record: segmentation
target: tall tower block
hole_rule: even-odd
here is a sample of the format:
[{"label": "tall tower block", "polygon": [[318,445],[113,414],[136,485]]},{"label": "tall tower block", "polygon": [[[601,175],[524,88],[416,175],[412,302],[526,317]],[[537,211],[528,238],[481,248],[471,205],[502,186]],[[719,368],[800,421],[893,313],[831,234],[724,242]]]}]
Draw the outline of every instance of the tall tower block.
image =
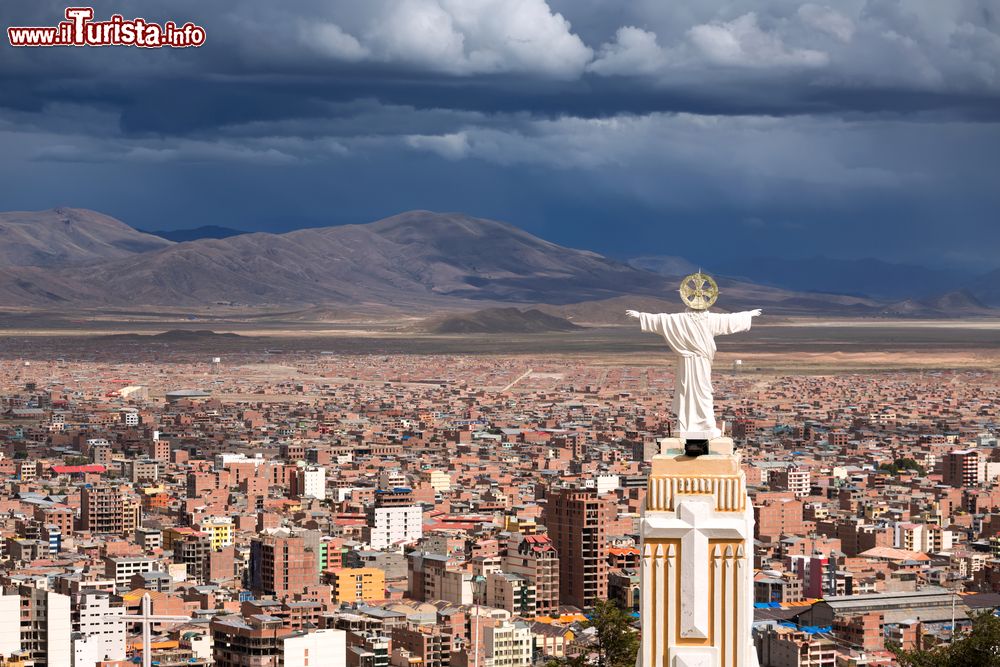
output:
[{"label": "tall tower block", "polygon": [[753,509],[747,496],[745,475],[730,438],[715,438],[709,444],[709,454],[696,457],[684,456],[684,442],[678,438],[661,439],[661,453],[653,458],[641,528],[641,606],[642,642],[636,667],[758,667],[758,662],[751,635],[753,616]]}]

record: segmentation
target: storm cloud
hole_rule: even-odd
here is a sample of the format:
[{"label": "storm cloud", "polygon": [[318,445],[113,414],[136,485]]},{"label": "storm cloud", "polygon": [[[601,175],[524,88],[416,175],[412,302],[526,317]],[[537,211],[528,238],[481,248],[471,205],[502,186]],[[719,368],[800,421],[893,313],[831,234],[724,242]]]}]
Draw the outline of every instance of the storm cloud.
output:
[{"label": "storm cloud", "polygon": [[[97,19],[116,13],[159,21],[193,21],[207,28],[206,46],[195,49],[66,48],[16,49],[4,44],[0,61],[0,209],[73,205],[99,209],[142,228],[177,228],[211,224],[276,231],[308,225],[362,222],[411,208],[454,210],[504,219],[559,242],[620,256],[659,252],[701,259],[741,254],[867,256],[945,265],[974,262],[989,268],[999,265],[996,172],[1000,142],[1000,28],[992,1],[844,0],[834,3],[763,1],[437,0],[302,1],[291,6],[252,0],[234,6],[183,0],[157,4],[125,0],[95,3]],[[5,6],[5,25],[55,25],[65,6],[46,1]]]}]

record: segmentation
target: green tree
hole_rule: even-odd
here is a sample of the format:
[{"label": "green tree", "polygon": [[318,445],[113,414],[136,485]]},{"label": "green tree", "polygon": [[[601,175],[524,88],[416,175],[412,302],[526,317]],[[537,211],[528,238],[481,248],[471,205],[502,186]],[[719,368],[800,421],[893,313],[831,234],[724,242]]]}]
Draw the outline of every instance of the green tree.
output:
[{"label": "green tree", "polygon": [[634,667],[640,643],[638,634],[631,628],[631,616],[611,601],[603,600],[597,603],[586,626],[596,628],[598,667]]},{"label": "green tree", "polygon": [[972,616],[972,627],[970,632],[958,638],[952,643],[933,647],[927,650],[904,651],[897,648],[893,649],[901,667],[1000,667],[1000,620],[991,610]]},{"label": "green tree", "polygon": [[[597,603],[592,612],[588,621],[583,624],[584,628],[594,628],[596,632],[596,643],[592,650],[571,657],[551,658],[544,663],[544,667],[590,667],[596,664],[597,667],[634,667],[640,643],[638,634],[632,629],[630,616],[611,601],[603,600]],[[592,659],[595,652],[597,659],[596,663]]]},{"label": "green tree", "polygon": [[900,470],[913,470],[917,472],[923,476],[926,472],[925,468],[912,458],[907,457],[903,457],[898,459],[894,462],[897,469]]},{"label": "green tree", "polygon": [[915,471],[922,476],[926,474],[925,468],[912,458],[902,457],[890,463],[880,465],[879,469],[892,474],[897,474],[903,470]]}]

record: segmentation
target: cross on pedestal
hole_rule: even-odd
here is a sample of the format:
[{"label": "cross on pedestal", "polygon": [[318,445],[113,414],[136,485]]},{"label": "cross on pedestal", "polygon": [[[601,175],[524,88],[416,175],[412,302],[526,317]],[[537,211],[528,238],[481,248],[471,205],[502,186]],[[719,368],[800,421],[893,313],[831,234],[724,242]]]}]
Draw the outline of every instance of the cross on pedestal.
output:
[{"label": "cross on pedestal", "polygon": [[683,500],[677,498],[675,517],[650,515],[643,519],[643,538],[680,538],[680,637],[688,639],[704,639],[709,636],[710,620],[708,588],[711,582],[709,549],[710,539],[747,540],[745,520],[741,517],[721,515],[714,513],[714,502],[691,497]]},{"label": "cross on pedestal", "polygon": [[142,625],[142,667],[151,667],[152,660],[151,649],[151,628],[153,624],[166,622],[179,623],[187,622],[192,619],[187,616],[172,616],[162,615],[154,616],[151,611],[151,596],[146,592],[141,599],[141,612],[137,614],[129,614],[109,616],[105,620],[125,621],[131,623],[138,623]]}]

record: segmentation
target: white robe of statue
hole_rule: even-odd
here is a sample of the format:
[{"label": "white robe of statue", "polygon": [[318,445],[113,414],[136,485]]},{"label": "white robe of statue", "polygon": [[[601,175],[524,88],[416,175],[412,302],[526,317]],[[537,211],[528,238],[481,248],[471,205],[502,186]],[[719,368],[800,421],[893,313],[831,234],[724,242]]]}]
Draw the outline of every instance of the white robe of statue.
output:
[{"label": "white robe of statue", "polygon": [[638,317],[643,331],[660,334],[679,357],[675,373],[675,389],[672,408],[677,417],[680,436],[698,439],[709,439],[721,436],[721,431],[717,428],[714,414],[713,391],[711,380],[711,369],[716,351],[715,336],[742,332],[750,329],[752,318],[760,314],[759,310],[727,314],[690,310],[680,313],[650,313],[630,311],[629,315]]}]

